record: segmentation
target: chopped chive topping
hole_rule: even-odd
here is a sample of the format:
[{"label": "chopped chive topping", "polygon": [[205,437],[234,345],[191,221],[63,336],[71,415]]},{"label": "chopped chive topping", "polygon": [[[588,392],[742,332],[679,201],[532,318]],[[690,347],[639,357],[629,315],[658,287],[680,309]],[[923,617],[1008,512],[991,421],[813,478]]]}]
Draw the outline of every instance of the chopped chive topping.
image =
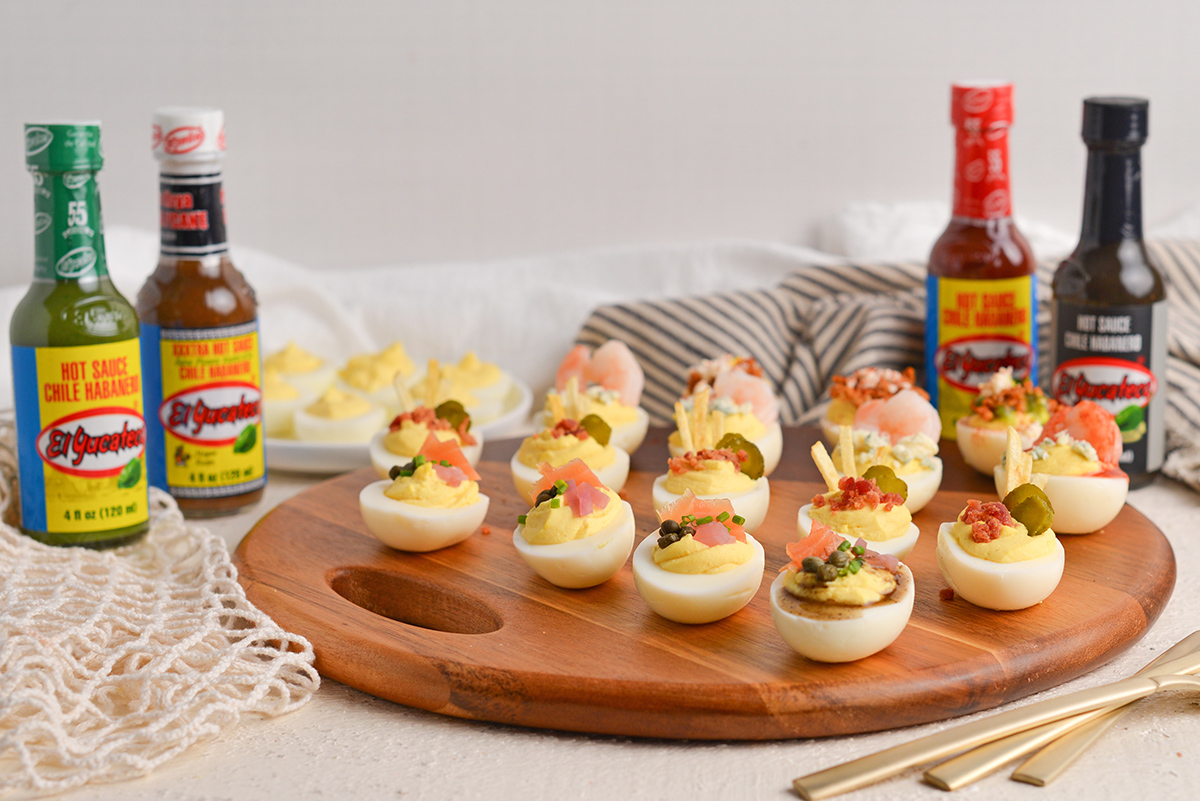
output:
[{"label": "chopped chive topping", "polygon": [[739,515],[733,515],[732,522],[736,525],[743,525],[745,522],[745,518]]},{"label": "chopped chive topping", "polygon": [[551,499],[550,504],[550,508],[561,508],[561,499],[558,497]]},{"label": "chopped chive topping", "polygon": [[401,469],[399,472],[400,476],[405,477],[411,477],[415,472],[412,470]]},{"label": "chopped chive topping", "polygon": [[452,466],[449,460],[447,459],[443,459],[440,461],[440,465],[446,467],[450,467]]},{"label": "chopped chive topping", "polygon": [[713,517],[710,515],[708,515],[695,521],[696,526],[701,526],[713,522]]},{"label": "chopped chive topping", "polygon": [[849,573],[856,574],[861,569],[862,565],[862,561],[857,559],[850,562],[848,566]]},{"label": "chopped chive topping", "polygon": [[854,554],[858,556],[862,556],[865,552],[865,548],[862,546],[855,546],[851,549]]},{"label": "chopped chive topping", "polygon": [[566,491],[567,487],[565,480],[559,479],[555,481],[554,485],[560,494]]},{"label": "chopped chive topping", "polygon": [[527,515],[523,514],[518,516],[517,520],[519,525],[525,525],[527,520]]},{"label": "chopped chive topping", "polygon": [[419,454],[413,458],[413,463],[415,467],[419,467],[424,464],[427,460],[425,456],[421,454]]},{"label": "chopped chive topping", "polygon": [[842,568],[838,570],[838,576],[843,577],[847,576],[849,572],[849,568]]},{"label": "chopped chive topping", "polygon": [[727,511],[722,511],[716,518],[716,520],[723,523],[730,519],[730,513]]},{"label": "chopped chive topping", "polygon": [[844,540],[838,545],[837,550],[842,551],[846,551],[852,548],[851,542]]}]

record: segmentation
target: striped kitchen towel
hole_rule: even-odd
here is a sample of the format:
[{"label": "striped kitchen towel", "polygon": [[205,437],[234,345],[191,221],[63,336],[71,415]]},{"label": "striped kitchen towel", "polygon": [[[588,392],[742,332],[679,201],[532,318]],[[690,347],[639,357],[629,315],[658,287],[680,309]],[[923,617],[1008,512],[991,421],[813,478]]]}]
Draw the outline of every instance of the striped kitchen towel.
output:
[{"label": "striped kitchen towel", "polygon": [[[786,424],[813,423],[821,417],[828,402],[831,378],[867,366],[916,367],[920,376],[924,365],[925,265],[914,263],[849,263],[832,266],[800,266],[773,288],[716,295],[603,306],[593,311],[576,338],[579,343],[596,346],[611,338],[625,340],[647,374],[642,403],[656,425],[670,425],[674,403],[684,390],[689,366],[724,353],[754,356],[780,397],[780,420]],[[1148,245],[1168,283],[1169,312],[1167,383],[1167,474],[1200,490],[1200,241],[1154,242]],[[1058,261],[1038,264],[1038,321],[1043,384],[1048,377],[1050,281]]]}]

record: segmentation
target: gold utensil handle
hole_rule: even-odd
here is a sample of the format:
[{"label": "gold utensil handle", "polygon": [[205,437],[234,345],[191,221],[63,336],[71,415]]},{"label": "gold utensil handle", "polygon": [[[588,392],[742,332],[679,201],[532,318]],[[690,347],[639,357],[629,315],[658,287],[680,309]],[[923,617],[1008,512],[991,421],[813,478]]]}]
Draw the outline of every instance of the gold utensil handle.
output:
[{"label": "gold utensil handle", "polygon": [[1041,786],[1047,784],[1056,778],[1111,726],[1127,712],[1129,707],[1125,706],[1111,711],[1095,720],[1088,725],[1082,725],[1069,732],[1058,740],[1047,745],[1019,766],[1011,775],[1011,779]]},{"label": "gold utensil handle", "polygon": [[[1098,710],[1044,725],[997,740],[946,761],[925,772],[926,781],[944,790],[955,790],[982,778],[1022,755],[1045,746],[1041,752],[1021,766],[1012,777],[1017,780],[1042,785],[1056,776],[1127,709],[1128,705],[1117,710],[1118,714],[1110,717],[1111,710]],[[1157,675],[1161,665],[1200,650],[1200,630],[1177,643],[1133,675]],[[1095,733],[1087,738],[1071,734],[1077,727]],[[1081,749],[1068,755],[1067,749],[1070,742]],[[1054,773],[1049,779],[1044,778],[1050,770]]]},{"label": "gold utensil handle", "polygon": [[[905,770],[1041,724],[1100,708],[1127,703],[1150,694],[1171,679],[1138,677],[1046,700],[969,723],[795,779],[793,785],[798,794],[811,801],[829,797],[877,782]],[[1163,665],[1163,672],[1190,673],[1200,669],[1200,654],[1193,654]]]}]

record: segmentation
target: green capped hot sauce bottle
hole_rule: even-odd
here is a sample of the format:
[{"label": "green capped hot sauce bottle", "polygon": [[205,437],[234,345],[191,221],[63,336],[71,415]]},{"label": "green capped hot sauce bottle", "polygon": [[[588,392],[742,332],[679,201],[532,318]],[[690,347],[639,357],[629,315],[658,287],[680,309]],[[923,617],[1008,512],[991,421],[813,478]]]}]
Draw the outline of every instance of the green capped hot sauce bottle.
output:
[{"label": "green capped hot sauce bottle", "polygon": [[10,326],[18,448],[22,531],[48,544],[109,547],[133,541],[146,533],[149,517],[138,315],[108,278],[97,177],[103,163],[98,122],[29,124],[25,125],[26,162],[34,183],[35,266],[32,285],[13,313]]}]

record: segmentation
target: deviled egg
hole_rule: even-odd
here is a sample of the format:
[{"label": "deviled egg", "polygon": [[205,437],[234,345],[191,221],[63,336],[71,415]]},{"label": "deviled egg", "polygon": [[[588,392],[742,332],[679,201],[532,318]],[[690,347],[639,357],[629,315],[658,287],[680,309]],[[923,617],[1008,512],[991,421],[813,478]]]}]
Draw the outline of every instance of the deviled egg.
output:
[{"label": "deviled egg", "polygon": [[262,383],[263,403],[263,428],[265,436],[273,438],[289,438],[294,436],[294,425],[293,420],[295,412],[311,404],[314,398],[313,394],[290,383],[278,371],[268,370],[263,373]]},{"label": "deviled egg", "polygon": [[266,356],[263,361],[263,372],[274,372],[291,385],[309,393],[316,395],[323,393],[333,382],[336,376],[336,370],[334,365],[321,357],[302,348],[293,341],[289,341],[284,348]]},{"label": "deviled egg", "polygon": [[[619,340],[610,340],[593,350],[584,345],[575,345],[556,370],[555,387],[550,393],[560,395],[568,416],[580,419],[589,413],[597,414],[611,427],[613,444],[631,454],[640,446],[648,430],[650,416],[639,405],[645,381],[642,368],[626,344]],[[546,416],[553,415],[548,397]]]},{"label": "deviled egg", "polygon": [[762,580],[765,562],[763,547],[744,529],[728,500],[699,500],[688,490],[680,499],[658,511],[661,527],[645,538],[634,551],[633,574],[638,592],[654,612],[672,621],[688,624],[710,623],[725,618],[743,608],[757,592]]},{"label": "deviled egg", "polygon": [[477,465],[482,452],[483,436],[470,433],[470,419],[461,405],[455,401],[447,401],[432,409],[421,404],[396,416],[385,429],[376,433],[369,443],[369,453],[372,464],[381,477],[386,476],[394,465],[404,462],[414,457],[431,432],[440,440],[454,440],[459,446],[468,462],[473,466]]},{"label": "deviled egg", "polygon": [[[702,429],[707,428],[707,436],[713,441],[718,441],[727,433],[739,434],[756,446],[762,455],[765,475],[769,475],[778,466],[782,453],[782,430],[777,418],[765,424],[756,414],[754,404],[749,401],[741,403],[731,398],[713,396],[707,386],[701,385],[695,394],[680,401],[689,418],[693,438],[698,436]],[[680,433],[678,429],[668,436],[668,451],[672,457],[680,457],[688,452]]]},{"label": "deviled egg", "polygon": [[368,484],[360,493],[360,511],[369,531],[387,546],[405,551],[426,552],[456,544],[468,538],[484,521],[489,505],[489,498],[478,491],[479,474],[474,471],[453,441],[440,441],[431,433],[420,452],[410,463],[392,468],[390,478]]},{"label": "deviled egg", "polygon": [[379,352],[360,354],[351,357],[338,373],[339,388],[357,393],[382,406],[391,414],[399,413],[400,407],[395,388],[397,380],[403,383],[411,378],[416,368],[401,343],[397,341]]},{"label": "deviled egg", "polygon": [[[852,436],[857,475],[861,475],[873,465],[887,466],[906,484],[907,490],[905,505],[913,515],[926,506],[939,489],[943,475],[943,462],[937,455],[939,444],[924,433],[918,433],[903,437],[893,445],[886,434],[865,430],[854,430]],[[833,455],[835,465],[841,463],[839,444]]]},{"label": "deviled egg", "polygon": [[870,551],[861,540],[853,545],[818,522],[809,535],[786,547],[791,561],[771,585],[770,600],[773,623],[785,642],[803,657],[822,662],[846,662],[865,658],[885,648],[897,639],[910,619],[915,597],[914,579],[909,568],[895,558]]},{"label": "deviled egg", "polygon": [[1018,384],[1013,380],[1011,368],[1002,368],[979,387],[979,393],[972,402],[971,413],[956,421],[956,435],[958,447],[968,465],[990,476],[1006,450],[1008,427],[1013,427],[1021,437],[1023,448],[1028,449],[1040,438],[1044,424],[1057,404],[1053,399],[1046,398],[1040,389],[1027,378]]},{"label": "deviled egg", "polygon": [[631,506],[610,489],[581,461],[576,459],[559,468],[543,465],[541,480],[534,487],[537,495],[529,512],[520,516],[512,539],[520,557],[540,576],[556,586],[572,589],[595,586],[614,576],[624,564],[633,548],[635,524]]},{"label": "deviled egg", "polygon": [[383,426],[386,414],[384,408],[359,395],[330,387],[318,400],[306,407],[295,411],[293,418],[295,435],[299,440],[319,442],[368,442],[377,430]]},{"label": "deviled egg", "polygon": [[[820,422],[825,441],[831,447],[837,443],[840,425],[848,425],[857,430],[866,428],[885,433],[894,441],[922,430],[935,441],[940,438],[940,421],[924,390],[916,385],[915,368],[907,367],[902,371],[889,368],[865,367],[857,370],[847,376],[834,376],[830,390],[831,400]],[[915,397],[906,396],[897,404],[888,403],[892,398],[905,390]],[[934,424],[932,429],[928,428],[930,418]]]},{"label": "deviled egg", "polygon": [[517,491],[526,502],[532,503],[536,493],[533,487],[543,478],[539,469],[543,462],[558,468],[575,459],[582,460],[605,486],[617,493],[623,488],[628,477],[630,460],[628,453],[614,446],[609,440],[610,429],[600,418],[590,415],[579,421],[569,418],[560,418],[553,424],[526,438],[509,463]]}]

